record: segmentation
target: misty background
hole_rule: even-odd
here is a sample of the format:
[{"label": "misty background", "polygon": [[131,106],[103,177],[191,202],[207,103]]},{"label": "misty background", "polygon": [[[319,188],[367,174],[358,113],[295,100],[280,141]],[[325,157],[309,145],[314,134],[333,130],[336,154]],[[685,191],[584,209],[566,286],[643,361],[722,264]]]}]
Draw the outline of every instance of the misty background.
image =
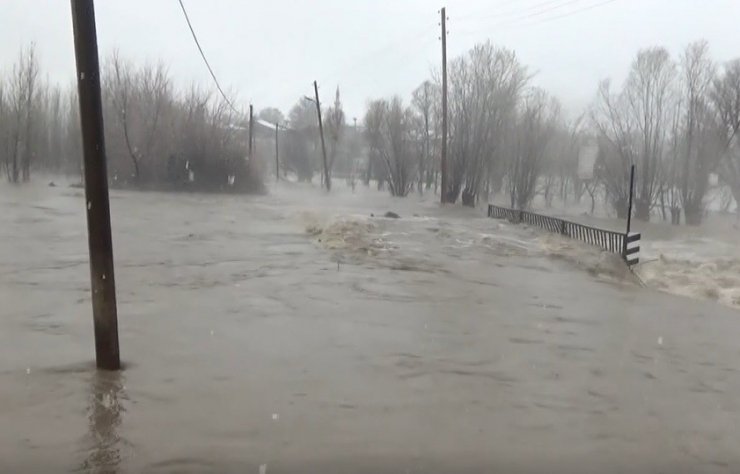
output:
[{"label": "misty background", "polygon": [[[431,67],[439,67],[440,53],[438,8],[447,6],[449,58],[456,57],[484,39],[516,51],[522,62],[538,73],[533,82],[559,97],[567,112],[576,115],[593,99],[599,80],[610,77],[621,83],[638,48],[662,44],[675,56],[691,41],[703,38],[710,43],[715,60],[726,61],[735,56],[736,20],[740,14],[740,4],[732,0],[618,0],[606,3],[602,0],[450,0],[444,5],[422,0],[328,1],[277,0],[269,2],[237,2],[226,0],[192,0],[185,2],[206,55],[222,85],[235,91],[242,106],[252,102],[258,109],[271,105],[286,112],[300,96],[311,93],[311,82],[316,79],[327,95],[340,85],[347,117],[361,117],[367,98],[403,94],[408,98],[414,87],[428,76]],[[116,48],[137,62],[163,60],[181,84],[195,80],[210,87],[212,83],[188,31],[177,2],[166,0],[101,1],[96,6],[101,57]],[[3,1],[0,66],[11,67],[21,46],[35,41],[44,73],[53,82],[72,82],[74,67],[70,8],[67,2],[54,0]]]},{"label": "misty background", "polygon": [[[102,278],[115,287],[123,371],[104,373],[92,369],[93,337],[86,198],[69,0],[7,0],[0,5],[0,236],[0,427],[0,471],[149,472],[433,472],[483,472],[520,466],[575,467],[564,472],[740,472],[737,453],[738,371],[737,311],[740,306],[740,53],[737,40],[738,0],[449,0],[447,7],[447,111],[443,109],[439,7],[425,0],[377,1],[97,0],[96,9],[115,272]],[[197,37],[218,81],[210,74],[193,38]],[[630,194],[630,167],[636,169],[634,193]]]}]

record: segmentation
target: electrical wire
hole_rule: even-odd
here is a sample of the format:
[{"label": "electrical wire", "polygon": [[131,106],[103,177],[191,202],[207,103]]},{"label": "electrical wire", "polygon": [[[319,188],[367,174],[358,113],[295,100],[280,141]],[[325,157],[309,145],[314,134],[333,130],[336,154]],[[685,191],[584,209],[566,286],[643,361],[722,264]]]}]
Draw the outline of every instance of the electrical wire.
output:
[{"label": "electrical wire", "polygon": [[546,23],[550,21],[570,16],[590,10],[591,10],[614,2],[618,0],[606,0],[599,3],[584,7],[580,9],[543,19],[542,21],[538,21],[527,23],[519,26],[526,26],[539,24]]},{"label": "electrical wire", "polygon": [[[545,10],[535,14],[526,15],[509,21],[497,23],[496,24],[475,30],[462,32],[456,35],[458,37],[465,37],[485,32],[490,32],[490,30],[495,29],[514,27],[525,27],[543,24],[562,18],[574,15],[612,3],[618,0],[606,0],[595,4],[590,5],[560,14],[522,23],[520,21],[539,16],[546,12]],[[579,0],[571,0],[565,4],[559,5],[562,7],[574,3]],[[559,9],[555,7],[546,10],[547,12]]]},{"label": "electrical wire", "polygon": [[[561,3],[526,14],[514,18],[510,20],[506,20],[499,22],[499,25],[504,25],[508,23],[516,23],[533,18],[539,17],[546,14],[580,2],[582,0],[569,0]],[[503,17],[508,16],[504,14],[502,15],[495,15],[489,18]],[[545,6],[554,2],[545,2],[539,6]],[[459,34],[466,35],[471,32],[464,31]]]},{"label": "electrical wire", "polygon": [[[503,18],[534,11],[535,12],[528,15],[536,16],[556,9],[561,8],[580,1],[581,0],[567,0],[562,4],[563,0],[550,0],[536,4],[531,5],[521,9],[517,8],[511,10],[495,13],[491,15],[487,15],[479,13],[472,13],[456,18],[456,21],[465,21],[470,19],[485,20]],[[550,7],[538,11],[537,10],[544,7]],[[556,4],[561,3],[560,6]]]},{"label": "electrical wire", "polygon": [[233,111],[239,115],[244,115],[243,112],[238,111],[227,97],[220,84],[205,54],[197,37],[184,4],[182,0],[178,0],[194,41],[207,68],[219,92],[226,103]]},{"label": "electrical wire", "polygon": [[[478,10],[473,11],[464,15],[454,17],[454,20],[457,22],[475,18],[475,19],[479,19],[483,15],[490,13],[489,9],[484,11]],[[499,8],[503,6],[507,6],[516,4],[521,5],[521,0],[509,0],[509,1],[494,3],[494,7]],[[511,10],[508,11],[511,13]]]}]

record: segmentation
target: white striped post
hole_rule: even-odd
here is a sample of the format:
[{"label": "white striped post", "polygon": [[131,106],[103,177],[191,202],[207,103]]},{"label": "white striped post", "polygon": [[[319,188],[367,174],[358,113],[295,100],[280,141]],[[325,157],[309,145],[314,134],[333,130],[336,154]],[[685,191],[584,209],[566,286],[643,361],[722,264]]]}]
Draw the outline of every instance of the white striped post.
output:
[{"label": "white striped post", "polygon": [[637,232],[625,234],[625,245],[624,258],[627,264],[631,267],[639,263],[639,258],[640,244],[641,234]]}]

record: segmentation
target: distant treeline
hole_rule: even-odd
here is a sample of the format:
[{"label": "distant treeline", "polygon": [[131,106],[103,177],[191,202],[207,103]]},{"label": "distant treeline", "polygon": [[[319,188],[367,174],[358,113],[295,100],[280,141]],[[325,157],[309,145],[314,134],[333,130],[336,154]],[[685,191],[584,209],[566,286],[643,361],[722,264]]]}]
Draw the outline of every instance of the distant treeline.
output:
[{"label": "distant treeline", "polygon": [[[101,79],[109,175],[112,186],[157,189],[248,192],[262,191],[263,184],[258,172],[247,160],[247,136],[244,117],[235,113],[229,103],[221,97],[194,85],[184,89],[175,84],[164,63],[136,65],[114,52],[103,60]],[[16,62],[0,76],[0,165],[8,181],[15,183],[29,181],[33,171],[81,175],[82,165],[81,137],[76,82],[63,86],[45,81],[34,44],[21,50]]]}]

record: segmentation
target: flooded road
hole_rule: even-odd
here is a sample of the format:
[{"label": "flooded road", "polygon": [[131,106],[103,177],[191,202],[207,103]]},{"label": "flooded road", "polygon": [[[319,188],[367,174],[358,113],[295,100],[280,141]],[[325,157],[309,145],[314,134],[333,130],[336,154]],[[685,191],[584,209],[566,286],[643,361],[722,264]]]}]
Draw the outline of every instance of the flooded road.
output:
[{"label": "flooded road", "polygon": [[[440,209],[433,198],[394,200],[384,194],[358,188],[357,195],[343,189],[327,197],[318,190],[285,185],[268,196],[190,196],[150,193],[113,192],[111,196],[122,356],[127,368],[121,374],[95,373],[83,198],[81,191],[64,188],[0,188],[0,351],[0,472],[300,473],[603,472],[739,472],[740,313],[714,303],[689,300],[640,288],[609,256],[596,255],[595,266],[572,251],[558,253],[559,242],[529,229],[486,219],[483,212],[456,208]],[[378,217],[390,210],[400,213],[401,220]]]}]

